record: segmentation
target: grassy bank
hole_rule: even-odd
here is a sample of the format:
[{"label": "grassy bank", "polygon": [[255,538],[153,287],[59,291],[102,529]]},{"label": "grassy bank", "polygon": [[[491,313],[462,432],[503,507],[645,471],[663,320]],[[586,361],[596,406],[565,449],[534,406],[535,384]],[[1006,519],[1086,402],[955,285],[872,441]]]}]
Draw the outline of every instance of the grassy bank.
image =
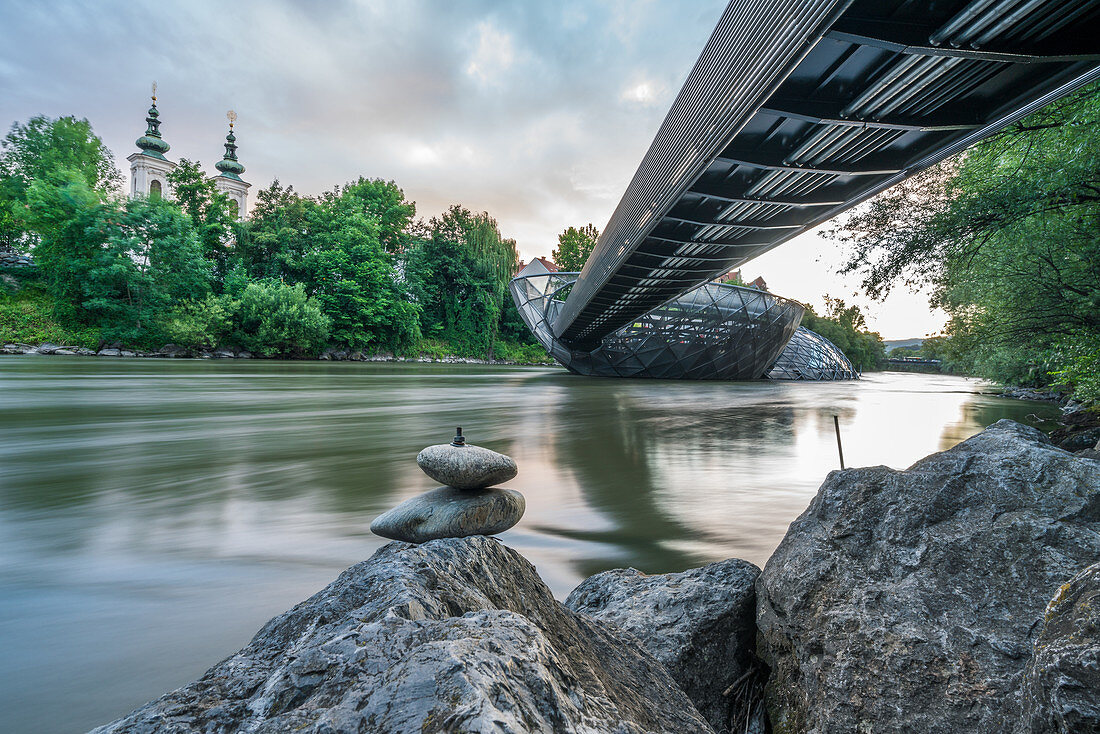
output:
[{"label": "grassy bank", "polygon": [[13,282],[9,282],[0,288],[0,343],[14,342],[30,344],[50,343],[95,348],[100,341],[98,329],[64,324],[54,314],[53,301],[41,287],[35,284],[27,284],[20,287],[12,287],[16,281],[14,276],[9,276]]}]

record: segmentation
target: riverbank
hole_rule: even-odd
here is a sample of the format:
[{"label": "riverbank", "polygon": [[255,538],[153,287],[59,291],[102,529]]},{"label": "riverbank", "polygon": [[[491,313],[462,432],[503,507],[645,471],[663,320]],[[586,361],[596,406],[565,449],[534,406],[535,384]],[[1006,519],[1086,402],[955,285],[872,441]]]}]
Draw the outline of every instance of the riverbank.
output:
[{"label": "riverbank", "polygon": [[166,734],[177,729],[333,732],[459,731],[492,733],[528,731],[738,732],[800,734],[815,731],[1000,731],[1018,734],[1093,730],[1100,727],[1100,612],[1093,602],[1100,597],[1100,461],[1057,450],[1039,431],[1005,420],[949,450],[926,457],[905,472],[879,467],[833,471],[763,568],[735,559],[680,573],[646,576],[632,570],[609,571],[586,579],[561,604],[523,556],[494,539],[482,537],[388,544],[315,595],[267,623],[244,649],[210,669],[202,678],[98,730],[96,734]]},{"label": "riverbank", "polygon": [[356,350],[329,349],[314,357],[299,356],[266,358],[248,351],[225,347],[209,350],[192,350],[170,344],[157,351],[150,352],[127,348],[120,344],[109,344],[97,349],[44,343],[36,345],[17,343],[0,344],[0,354],[15,355],[39,355],[179,359],[273,359],[301,361],[346,361],[380,363],[423,363],[513,366],[556,366],[552,360],[540,362],[526,362],[510,360],[492,360],[450,355],[437,357],[421,356],[398,356],[388,353],[366,353]]}]

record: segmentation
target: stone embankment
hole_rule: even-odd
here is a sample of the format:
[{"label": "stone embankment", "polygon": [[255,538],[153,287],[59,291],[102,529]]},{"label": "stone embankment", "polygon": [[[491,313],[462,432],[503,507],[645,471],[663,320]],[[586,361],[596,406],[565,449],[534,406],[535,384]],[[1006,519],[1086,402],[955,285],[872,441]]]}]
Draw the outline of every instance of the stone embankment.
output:
[{"label": "stone embankment", "polygon": [[192,732],[622,732],[765,732],[767,715],[772,732],[1005,732],[1038,734],[1100,731],[1100,461],[1062,451],[1035,429],[1004,420],[950,450],[925,458],[906,471],[875,467],[833,472],[762,571],[736,559],[677,574],[648,576],[633,570],[609,571],[586,580],[562,604],[554,600],[530,563],[498,541],[481,536],[387,544],[370,559],[347,570],[328,588],[267,624],[248,645],[197,680],[96,731],[100,734]]},{"label": "stone embankment", "polygon": [[[46,343],[35,345],[19,343],[0,344],[0,354],[17,355],[22,354],[146,358],[240,359],[259,358],[249,351],[232,347],[221,347],[214,349],[192,350],[169,343],[159,350],[150,352],[128,348],[119,343],[107,344],[95,349]],[[412,357],[398,356],[388,353],[373,354],[356,351],[329,349],[315,357],[293,357],[289,359],[303,360],[375,362],[501,365],[525,365],[540,366],[557,364],[551,361],[541,362],[519,362],[508,360],[492,360],[457,356],[431,357]]]},{"label": "stone embankment", "polygon": [[0,268],[30,268],[34,267],[34,263],[31,257],[12,250],[0,248]]}]

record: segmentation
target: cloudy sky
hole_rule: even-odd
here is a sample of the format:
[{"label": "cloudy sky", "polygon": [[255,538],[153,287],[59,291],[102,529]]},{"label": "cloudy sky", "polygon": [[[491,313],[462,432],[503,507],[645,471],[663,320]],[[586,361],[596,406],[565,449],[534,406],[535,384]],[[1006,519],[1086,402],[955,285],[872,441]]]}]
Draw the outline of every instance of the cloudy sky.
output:
[{"label": "cloudy sky", "polygon": [[[163,135],[173,148],[168,157],[198,159],[209,168],[221,157],[228,108],[237,111],[239,154],[254,192],[276,179],[313,195],[361,176],[394,179],[424,217],[440,214],[451,202],[491,213],[518,243],[522,256],[549,255],[560,231],[571,224],[604,226],[725,5],[724,0],[389,0],[306,1],[104,0],[82,2],[0,0],[0,125],[39,114],[87,117],[123,166],[144,126],[150,82],[157,81]],[[762,274],[776,293],[818,305],[824,293],[852,299],[858,284],[833,273],[842,256],[836,245],[810,233],[745,266],[747,277]],[[900,295],[869,308],[885,338],[919,337],[939,329],[943,322],[920,296]]]}]

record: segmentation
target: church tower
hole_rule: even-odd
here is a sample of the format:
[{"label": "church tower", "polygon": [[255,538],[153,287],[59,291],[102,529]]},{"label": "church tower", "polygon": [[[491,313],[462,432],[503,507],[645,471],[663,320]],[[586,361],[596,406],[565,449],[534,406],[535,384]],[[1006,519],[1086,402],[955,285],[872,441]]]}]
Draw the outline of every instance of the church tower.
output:
[{"label": "church tower", "polygon": [[237,148],[234,130],[234,124],[237,117],[236,113],[231,110],[226,114],[229,121],[229,132],[226,137],[224,158],[214,166],[221,173],[213,178],[218,190],[226,194],[236,209],[235,214],[238,220],[244,221],[247,214],[247,202],[248,190],[251,185],[240,178],[240,174],[244,173],[245,167],[239,163],[236,153]]},{"label": "church tower", "polygon": [[163,140],[159,130],[159,113],[156,106],[156,85],[154,81],[152,91],[152,105],[148,112],[146,133],[135,142],[140,151],[126,157],[131,164],[131,198],[142,197],[157,198],[162,197],[171,198],[167,176],[177,165],[163,156],[170,148],[169,144]]}]

